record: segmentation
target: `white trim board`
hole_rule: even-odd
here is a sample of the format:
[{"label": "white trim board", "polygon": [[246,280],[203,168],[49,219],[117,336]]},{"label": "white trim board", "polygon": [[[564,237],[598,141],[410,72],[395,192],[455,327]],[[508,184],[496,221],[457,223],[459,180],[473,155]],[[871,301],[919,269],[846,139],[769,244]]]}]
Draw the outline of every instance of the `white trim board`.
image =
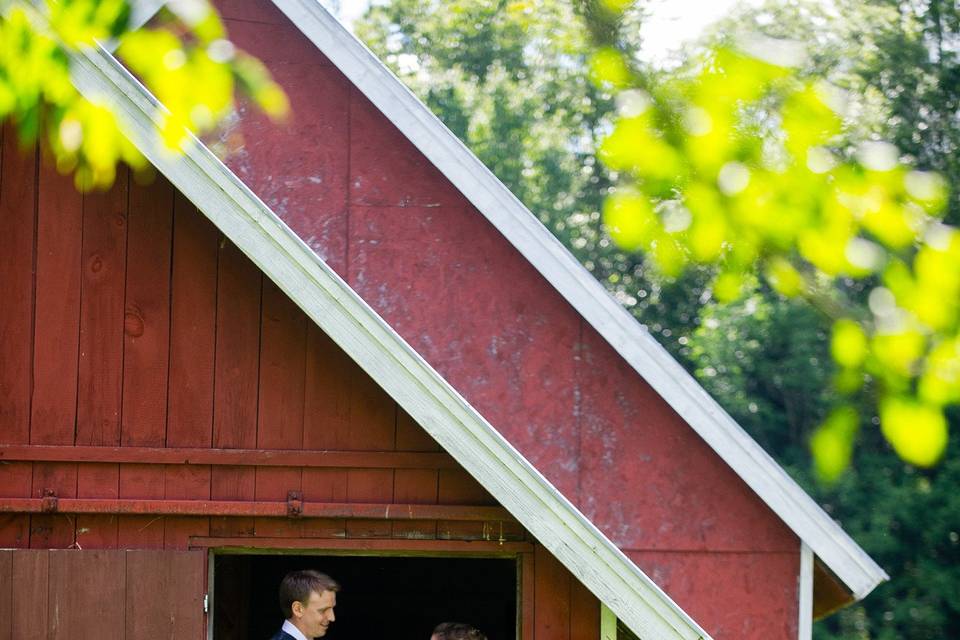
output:
[{"label": "white trim board", "polygon": [[451,182],[643,378],[676,411],[819,558],[844,582],[856,599],[862,599],[889,576],[812,500],[639,323],[633,318],[453,133],[364,46],[315,0],[271,0]]},{"label": "white trim board", "polygon": [[647,640],[707,640],[710,636],[661,590],[563,496],[291,230],[201,143],[193,139],[182,156],[165,151],[153,116],[157,102],[105,49],[96,49],[71,56],[73,81],[84,96],[110,100],[127,135],[142,153],[325,332],[569,570],[639,636]]},{"label": "white trim board", "polygon": [[813,614],[813,593],[814,589],[813,584],[814,563],[813,552],[805,542],[801,542],[800,553],[800,570],[798,578],[798,640],[811,640],[812,636]]}]

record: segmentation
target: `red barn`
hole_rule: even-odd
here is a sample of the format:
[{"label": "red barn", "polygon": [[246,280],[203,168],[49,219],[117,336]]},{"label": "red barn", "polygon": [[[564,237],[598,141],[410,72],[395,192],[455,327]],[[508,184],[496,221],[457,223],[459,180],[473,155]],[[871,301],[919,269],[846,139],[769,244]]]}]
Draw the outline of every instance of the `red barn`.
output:
[{"label": "red barn", "polygon": [[148,93],[104,50],[77,57],[75,83],[87,95],[108,96],[120,110],[135,143],[165,177],[145,187],[123,172],[109,193],[82,195],[4,131],[0,184],[0,278],[5,296],[0,319],[0,549],[0,633],[0,637],[266,638],[279,624],[274,598],[279,577],[292,567],[314,566],[333,574],[344,586],[330,637],[426,638],[436,622],[465,618],[491,636],[542,640],[637,638],[804,639],[813,618],[866,595],[887,576],[588,274],[510,193],[360,43],[311,0],[244,1],[220,6],[233,40],[262,59],[291,96],[294,118],[280,129],[243,110],[233,126],[247,142],[225,167],[198,141],[180,158],[161,151]]}]

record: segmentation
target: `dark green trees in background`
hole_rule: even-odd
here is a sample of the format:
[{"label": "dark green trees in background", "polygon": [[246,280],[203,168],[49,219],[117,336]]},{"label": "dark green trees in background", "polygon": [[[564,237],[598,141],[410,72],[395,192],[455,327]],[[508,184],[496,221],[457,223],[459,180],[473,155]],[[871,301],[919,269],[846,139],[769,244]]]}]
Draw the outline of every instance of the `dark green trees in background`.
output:
[{"label": "dark green trees in background", "polygon": [[[851,533],[894,579],[862,602],[814,626],[819,640],[960,638],[960,457],[955,437],[936,468],[921,470],[901,461],[875,427],[871,407],[860,407],[861,427],[849,469],[829,486],[815,480],[808,441],[837,399],[832,382],[836,372],[830,349],[831,322],[799,299],[784,299],[763,282],[736,303],[720,305],[711,296],[712,269],[688,268],[677,278],[663,277],[638,254],[620,251],[603,232],[600,213],[604,199],[618,177],[593,159],[616,114],[614,97],[590,82],[589,58],[595,50],[567,2],[487,2],[464,0],[448,3],[396,0],[373,8],[357,26],[358,33],[442,119],[699,380],[737,420]],[[844,2],[838,11],[825,10],[820,3],[786,1],[739,13],[708,35],[711,44],[733,41],[735,33],[757,33],[809,43],[808,69],[849,91],[854,115],[843,122],[842,137],[851,155],[859,142],[873,138],[892,141],[920,169],[940,172],[952,188],[944,220],[957,224],[959,180],[956,153],[960,138],[956,120],[960,87],[958,8],[952,3],[930,0],[902,2]],[[847,282],[844,294],[855,304],[864,304],[868,285]],[[626,16],[629,39],[643,15],[639,10]],[[669,73],[683,73],[683,59]],[[670,79],[645,69],[654,78]]]}]

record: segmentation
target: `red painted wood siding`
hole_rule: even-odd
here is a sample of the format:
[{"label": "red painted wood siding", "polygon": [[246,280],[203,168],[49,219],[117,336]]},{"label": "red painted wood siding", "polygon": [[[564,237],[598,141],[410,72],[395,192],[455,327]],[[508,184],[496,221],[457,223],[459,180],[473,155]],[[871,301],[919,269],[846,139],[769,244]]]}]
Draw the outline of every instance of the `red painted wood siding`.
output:
[{"label": "red painted wood siding", "polygon": [[155,640],[159,638],[202,639],[206,634],[203,600],[206,576],[206,553],[199,551],[192,552],[99,550],[0,550],[0,640],[94,638],[106,637],[124,640]]},{"label": "red painted wood siding", "polygon": [[[108,500],[176,500],[285,501],[289,491],[299,491],[307,502],[496,506],[491,496],[440,450],[434,441],[163,178],[144,186],[123,170],[109,192],[85,195],[5,137],[0,174],[0,219],[11,232],[1,235],[0,286],[6,295],[0,318],[0,381],[4,398],[0,418],[0,459],[15,446],[28,452],[0,462],[0,498],[41,498],[48,489],[61,498]],[[196,637],[178,630],[171,636],[159,608],[131,620],[103,603],[151,601],[174,610],[183,604],[166,588],[174,575],[193,575],[191,556],[179,552],[211,536],[263,548],[285,539],[317,548],[345,542],[360,550],[368,540],[423,543],[420,553],[456,540],[525,541],[525,639],[597,638],[599,603],[514,521],[242,517],[91,513],[0,513],[0,546],[34,550],[0,553],[0,640],[49,633],[51,638],[89,628],[94,619],[116,637]],[[190,449],[280,449],[353,452],[361,457],[361,466],[280,464],[180,464],[155,453],[176,450],[182,459]],[[32,602],[66,607],[56,629],[19,601],[29,596]],[[30,445],[62,446],[30,460]],[[397,469],[377,457],[384,452],[398,456]],[[104,448],[97,457],[78,446]],[[551,629],[533,635],[534,623]],[[132,451],[120,457],[107,451]]]},{"label": "red painted wood siding", "polygon": [[[280,129],[249,112],[231,136],[246,139],[230,166],[366,299],[397,331],[621,548],[635,557],[642,568],[652,573],[669,571],[668,592],[717,638],[795,638],[800,541],[677,415],[450,184],[267,0],[220,1],[233,40],[264,59],[289,94],[293,109],[292,121]],[[695,566],[696,579],[685,582],[676,577]],[[754,588],[761,574],[768,588]]]}]

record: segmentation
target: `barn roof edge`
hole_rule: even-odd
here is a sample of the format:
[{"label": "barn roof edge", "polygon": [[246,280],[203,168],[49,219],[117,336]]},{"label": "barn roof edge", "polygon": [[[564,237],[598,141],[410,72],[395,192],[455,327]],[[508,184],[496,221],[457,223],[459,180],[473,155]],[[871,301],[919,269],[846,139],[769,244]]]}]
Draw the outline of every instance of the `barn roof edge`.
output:
[{"label": "barn roof edge", "polygon": [[890,577],[784,470],[608,292],[508,189],[357,37],[315,0],[271,0],[299,29],[453,184],[620,355],[672,407],[849,589],[858,601]]}]

